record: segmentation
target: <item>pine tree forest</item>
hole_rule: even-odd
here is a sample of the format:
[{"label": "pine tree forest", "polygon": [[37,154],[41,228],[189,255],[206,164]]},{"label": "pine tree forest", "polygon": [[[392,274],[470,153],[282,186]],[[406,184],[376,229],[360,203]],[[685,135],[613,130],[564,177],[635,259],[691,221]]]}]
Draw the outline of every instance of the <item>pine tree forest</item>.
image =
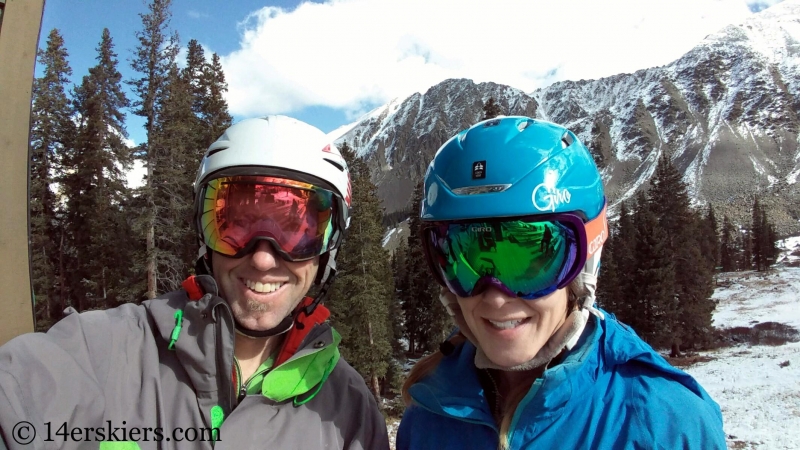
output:
[{"label": "pine tree forest", "polygon": [[[98,38],[95,63],[75,86],[70,85],[71,69],[64,39],[56,28],[49,33],[45,48],[37,54],[42,75],[33,82],[30,164],[31,265],[37,330],[47,330],[70,307],[79,311],[108,308],[131,302],[137,303],[176,288],[193,270],[197,244],[192,227],[193,182],[201,158],[207,147],[233,122],[223,95],[228,89],[218,55],[207,57],[197,41],[189,41],[186,65],[182,69],[178,64],[179,37],[169,29],[171,0],[153,0],[141,17],[141,30],[136,33],[139,44],[131,55],[119,56],[108,28]],[[133,148],[127,144],[126,111],[145,117],[147,141]],[[136,160],[143,164],[147,171],[144,187],[128,188],[124,177]],[[120,61],[129,61],[138,77],[124,80],[119,70]]]},{"label": "pine tree forest", "polygon": [[[136,33],[138,44],[131,55],[119,56],[108,28],[98,38],[96,61],[77,85],[70,85],[71,68],[64,40],[57,29],[52,30],[37,58],[42,72],[33,85],[30,155],[30,233],[32,276],[37,330],[44,331],[61,318],[66,308],[82,311],[139,302],[180,287],[181,280],[192,273],[197,247],[192,225],[193,180],[205,149],[233,122],[224,97],[227,86],[218,54],[206,55],[197,40],[188,40],[185,65],[178,65],[179,36],[170,29],[171,0],[151,0]],[[665,156],[661,158],[648,190],[620,204],[603,252],[597,303],[626,323],[653,346],[672,349],[673,354],[711,344],[714,276],[717,271],[768,270],[777,256],[775,229],[757,197],[753,199],[751,223],[740,224],[723,215],[720,222],[711,204],[695,210],[680,175]],[[417,184],[407,212],[386,215],[365,162],[344,142],[340,147],[349,165],[352,182],[352,216],[344,243],[336,255],[338,274],[328,303],[333,324],[342,336],[342,355],[361,373],[377,400],[395,396],[403,379],[402,362],[436,350],[454,327],[439,299],[441,287],[430,277],[420,239],[422,184]],[[126,112],[143,117],[147,140],[134,148],[127,145]],[[384,235],[406,216],[411,233],[390,253],[385,247]],[[143,187],[128,188],[124,174],[138,161],[147,170]],[[484,120],[504,113],[493,97],[483,107]],[[129,61],[136,77],[125,80],[119,72],[120,61]]]},{"label": "pine tree forest", "polygon": [[716,304],[711,298],[714,287],[714,274],[719,271],[767,270],[777,256],[775,230],[755,197],[751,224],[735,225],[726,215],[720,225],[711,204],[700,210],[691,207],[686,185],[677,171],[666,156],[661,156],[647,192],[641,191],[633,201],[622,202],[616,220],[611,223],[611,235],[604,247],[597,293],[599,306],[613,314],[654,347],[670,349],[673,356],[678,356],[684,350],[713,346],[714,332],[711,319]]}]

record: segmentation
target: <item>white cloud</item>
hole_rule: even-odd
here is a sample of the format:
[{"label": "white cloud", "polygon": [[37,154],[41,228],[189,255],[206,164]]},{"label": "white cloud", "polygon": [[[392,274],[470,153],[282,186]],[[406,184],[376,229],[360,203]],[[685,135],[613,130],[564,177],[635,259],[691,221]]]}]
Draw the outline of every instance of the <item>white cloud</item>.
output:
[{"label": "white cloud", "polygon": [[447,78],[464,77],[479,81],[494,81],[530,91],[563,79],[591,79],[670,63],[699,43],[704,37],[731,23],[741,22],[752,13],[746,0],[674,0],[668,1],[616,0],[569,0],[550,3],[538,0],[333,0],[325,4],[304,3],[291,12],[269,6],[255,12],[240,24],[240,49],[221,58],[229,86],[228,101],[232,113],[243,116],[272,113],[289,113],[311,105],[322,105],[353,112],[425,89]]}]

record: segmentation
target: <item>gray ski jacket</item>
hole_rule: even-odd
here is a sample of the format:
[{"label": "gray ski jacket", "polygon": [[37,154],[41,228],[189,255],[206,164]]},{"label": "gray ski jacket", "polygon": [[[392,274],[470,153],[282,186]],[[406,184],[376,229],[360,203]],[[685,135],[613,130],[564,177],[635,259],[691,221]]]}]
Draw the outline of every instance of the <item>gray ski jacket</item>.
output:
[{"label": "gray ski jacket", "polygon": [[216,283],[210,276],[198,276],[193,286],[138,305],[128,304],[113,309],[70,314],[45,333],[33,333],[17,337],[0,348],[0,448],[19,449],[88,449],[117,450],[189,448],[194,449],[389,449],[385,422],[361,376],[338,355],[339,334],[324,321],[330,313],[321,305],[287,335],[274,366],[265,376],[261,396],[236,392],[234,360],[234,322],[228,305],[217,293]]}]

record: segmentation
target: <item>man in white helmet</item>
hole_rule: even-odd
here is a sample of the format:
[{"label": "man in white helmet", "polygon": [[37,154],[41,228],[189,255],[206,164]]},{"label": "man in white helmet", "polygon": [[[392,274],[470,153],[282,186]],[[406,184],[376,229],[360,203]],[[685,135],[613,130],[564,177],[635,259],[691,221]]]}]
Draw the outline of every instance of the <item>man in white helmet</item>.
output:
[{"label": "man in white helmet", "polygon": [[[385,422],[361,376],[339,356],[339,334],[325,322],[330,313],[322,304],[335,273],[334,256],[349,222],[350,184],[347,165],[339,152],[318,129],[282,115],[264,118],[244,120],[230,127],[205,153],[195,183],[195,226],[201,246],[196,275],[185,280],[183,289],[137,305],[128,304],[115,309],[70,314],[47,333],[20,336],[0,349],[0,448],[100,448],[104,450],[163,448],[216,448],[389,449]],[[306,296],[315,284],[316,296]]]}]

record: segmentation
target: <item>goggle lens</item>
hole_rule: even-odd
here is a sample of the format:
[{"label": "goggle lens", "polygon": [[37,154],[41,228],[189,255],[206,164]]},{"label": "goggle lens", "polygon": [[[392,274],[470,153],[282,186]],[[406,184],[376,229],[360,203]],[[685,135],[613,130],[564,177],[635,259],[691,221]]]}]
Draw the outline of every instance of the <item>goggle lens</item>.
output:
[{"label": "goggle lens", "polygon": [[454,293],[462,297],[477,295],[489,286],[497,286],[509,294],[529,299],[543,296],[568,283],[574,276],[579,258],[580,238],[576,233],[574,224],[561,221],[539,221],[510,220],[462,223],[440,223],[427,228],[424,235],[430,262],[448,288]]},{"label": "goggle lens", "polygon": [[239,257],[247,253],[258,239],[268,239],[277,245],[284,258],[291,260],[303,260],[312,258],[327,251],[333,231],[334,193],[310,184],[282,178],[259,176],[235,176],[213,179],[206,184],[202,201],[200,223],[205,244],[212,250],[227,256]]}]

